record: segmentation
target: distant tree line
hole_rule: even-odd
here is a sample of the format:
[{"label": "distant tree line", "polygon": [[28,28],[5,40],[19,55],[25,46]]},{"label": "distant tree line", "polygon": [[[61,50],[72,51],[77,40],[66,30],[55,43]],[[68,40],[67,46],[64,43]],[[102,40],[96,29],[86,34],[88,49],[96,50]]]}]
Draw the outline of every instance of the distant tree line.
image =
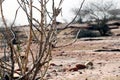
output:
[{"label": "distant tree line", "polygon": [[[76,23],[80,23],[80,24],[84,23],[88,23],[90,27],[89,29],[92,30],[98,30],[100,32],[101,36],[111,35],[110,28],[109,30],[109,25],[107,23],[108,21],[113,20],[120,20],[120,9],[118,9],[116,3],[112,1],[109,1],[99,0],[99,2],[97,1],[98,2],[93,1],[95,2],[90,2],[84,6],[83,7],[81,11],[78,15],[75,21],[73,22]],[[75,15],[76,14],[78,13],[78,8],[73,8],[72,11]],[[95,24],[91,24],[94,22],[95,22]],[[83,31],[82,32],[83,34]]]},{"label": "distant tree line", "polygon": [[[78,16],[75,21],[75,23],[80,23],[87,22],[88,20],[88,22],[92,21],[96,21],[99,22],[100,20],[104,20],[106,22],[109,20],[120,20],[120,9],[118,9],[116,3],[112,1],[107,1],[99,0],[99,2],[95,2],[94,0],[94,2],[90,2],[84,6],[83,7],[81,11],[78,15]],[[78,8],[73,8],[72,11],[74,14],[77,14],[78,10]]]}]

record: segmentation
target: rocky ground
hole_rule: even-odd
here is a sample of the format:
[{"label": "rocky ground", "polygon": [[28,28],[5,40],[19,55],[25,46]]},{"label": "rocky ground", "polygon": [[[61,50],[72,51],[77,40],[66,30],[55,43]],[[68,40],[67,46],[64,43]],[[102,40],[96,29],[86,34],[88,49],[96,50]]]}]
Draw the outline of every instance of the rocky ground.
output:
[{"label": "rocky ground", "polygon": [[[46,75],[47,80],[120,80],[120,37],[118,36],[109,36],[111,37],[106,37],[88,38],[83,38],[79,39],[74,43],[71,45],[65,47],[55,48],[52,52],[53,57],[51,63],[50,61],[50,66]],[[68,42],[68,41],[66,42],[62,41],[61,44],[64,44]]]},{"label": "rocky ground", "polygon": [[[79,39],[74,43],[68,46],[64,47],[54,48],[52,51],[52,60],[51,60],[49,68],[45,77],[45,80],[120,80],[120,34],[120,29],[118,29],[111,31],[115,34],[113,36],[105,37],[87,38],[81,38]],[[72,38],[66,38],[69,36],[65,34],[64,33],[62,35],[62,33],[58,35],[60,39],[58,45],[63,45],[68,43],[72,41],[74,39]],[[33,43],[33,48],[34,50],[35,46]],[[1,49],[0,52],[3,52]],[[67,29],[66,32],[68,32]],[[69,33],[71,33],[70,31]],[[70,36],[72,35],[68,35]]]}]

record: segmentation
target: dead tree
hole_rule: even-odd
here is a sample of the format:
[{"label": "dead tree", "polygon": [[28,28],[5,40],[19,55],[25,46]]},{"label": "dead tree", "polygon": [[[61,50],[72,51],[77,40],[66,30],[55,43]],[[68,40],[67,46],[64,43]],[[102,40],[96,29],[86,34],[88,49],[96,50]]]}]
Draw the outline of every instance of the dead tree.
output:
[{"label": "dead tree", "polygon": [[[10,25],[8,25],[3,13],[4,8],[2,7],[4,4],[4,0],[0,5],[1,13],[3,24],[4,22],[7,43],[9,47],[10,56],[10,60],[9,63],[0,60],[0,70],[3,70],[0,72],[2,79],[5,78],[6,78],[6,76],[4,77],[5,73],[9,74],[7,76],[9,79],[9,80],[13,80],[16,76],[17,78],[17,80],[34,80],[38,78],[40,78],[40,80],[43,80],[43,78],[45,75],[52,57],[51,58],[52,45],[56,39],[57,34],[56,27],[56,18],[59,14],[61,11],[61,5],[63,1],[64,0],[60,0],[59,5],[57,6],[55,6],[55,1],[53,0],[36,0],[39,5],[41,7],[39,7],[33,4],[35,0],[17,0],[17,1],[19,5],[16,11],[14,19],[12,24]],[[14,29],[14,24],[16,20],[18,12],[21,9],[25,12],[29,25],[27,28],[28,37],[23,41],[23,44],[25,44],[25,46],[21,46],[23,45],[16,42],[17,40]],[[33,11],[36,10],[38,11],[40,15],[40,19],[38,21],[37,19],[33,17]],[[52,6],[51,7],[52,11],[50,13],[47,8],[47,4],[49,3],[52,2]],[[37,42],[36,45],[35,45],[33,50],[32,46],[33,47],[32,41],[34,37]],[[46,27],[50,26],[49,30],[46,30]],[[50,19],[50,21],[47,21],[47,17],[51,18]],[[51,23],[49,26],[48,23]],[[9,26],[10,26],[10,30],[9,27]],[[3,71],[4,73],[2,73]]]}]

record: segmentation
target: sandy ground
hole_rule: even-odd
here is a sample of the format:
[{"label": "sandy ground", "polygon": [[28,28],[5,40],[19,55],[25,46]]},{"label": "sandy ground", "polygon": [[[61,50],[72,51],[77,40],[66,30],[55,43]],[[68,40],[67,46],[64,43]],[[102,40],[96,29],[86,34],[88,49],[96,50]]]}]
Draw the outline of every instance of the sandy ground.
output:
[{"label": "sandy ground", "polygon": [[[120,36],[109,36],[111,37],[106,37],[88,38],[83,38],[79,39],[74,43],[71,45],[65,47],[55,48],[52,51],[52,59],[50,63],[50,66],[45,77],[45,80],[120,80]],[[68,43],[73,40],[70,38],[64,38],[68,36],[62,34],[62,35],[59,36],[63,38],[59,40],[59,45],[62,45]],[[86,66],[85,64],[90,62],[94,65],[91,66],[91,68],[86,68]],[[120,34],[120,28],[119,30],[115,30],[115,35],[118,34]],[[76,68],[77,65],[84,66],[81,68]],[[107,50],[105,51],[98,51],[96,50]],[[32,49],[34,50],[35,47]],[[2,52],[1,49],[0,52]],[[84,67],[85,65],[85,68],[82,68]],[[34,44],[32,45],[35,46]]]},{"label": "sandy ground", "polygon": [[[120,46],[120,37],[118,36],[112,36],[110,37],[98,37],[97,39],[95,38],[92,40],[90,40],[86,38],[78,39],[74,44],[64,47],[59,48],[55,48],[52,52],[53,58],[51,62],[50,61],[50,66],[46,76],[47,80],[120,80],[120,50],[119,52]],[[91,62],[93,63],[93,67],[89,69],[89,68],[73,70],[70,70],[76,67],[76,65],[80,64],[84,65],[89,62]],[[109,50],[107,51],[95,52],[100,49],[103,50],[101,49]],[[110,50],[112,50],[114,51],[109,51]],[[116,50],[113,49],[118,49]]]}]

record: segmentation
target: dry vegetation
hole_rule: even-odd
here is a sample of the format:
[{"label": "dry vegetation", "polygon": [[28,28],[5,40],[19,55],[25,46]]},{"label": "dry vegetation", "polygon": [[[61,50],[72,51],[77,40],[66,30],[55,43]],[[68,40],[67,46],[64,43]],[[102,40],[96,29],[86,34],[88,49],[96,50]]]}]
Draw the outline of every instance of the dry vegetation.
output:
[{"label": "dry vegetation", "polygon": [[[47,4],[50,0],[38,0],[39,6],[40,4],[40,9],[34,5],[33,4],[32,0],[17,0],[17,1],[19,5],[18,9],[16,11],[15,19],[11,25],[7,25],[6,18],[5,20],[2,6],[4,5],[4,1],[3,0],[3,4],[1,0],[0,10],[1,9],[2,20],[4,25],[4,29],[2,30],[1,31],[0,38],[1,42],[0,47],[0,76],[1,80],[5,79],[6,80],[15,80],[15,78],[18,80],[119,80],[120,78],[120,45],[120,30],[118,26],[118,29],[111,30],[111,32],[115,35],[111,36],[107,36],[84,38],[77,39],[76,34],[78,34],[80,30],[77,29],[80,27],[75,27],[73,30],[73,27],[72,22],[68,24],[63,24],[57,25],[56,22],[56,18],[59,14],[61,10],[61,5],[63,0],[60,0],[59,4],[56,8],[55,4],[55,0],[51,0],[52,3],[52,16],[50,16],[51,12],[48,12],[46,6]],[[14,25],[17,15],[17,13],[21,7],[25,12],[28,19],[29,25],[16,27]],[[33,8],[37,10],[40,14],[40,20],[35,19],[33,16]],[[46,22],[46,15],[48,15],[51,20],[49,25]],[[60,26],[64,28],[58,32],[56,28]],[[80,11],[85,0],[83,0],[78,12]],[[89,25],[83,24],[79,26],[83,28]],[[72,28],[68,28],[68,27],[71,23]],[[75,19],[77,16],[76,14]],[[32,22],[34,21],[35,23]]]},{"label": "dry vegetation", "polygon": [[[2,44],[3,42],[3,46],[1,50],[0,69],[0,78],[3,80],[3,79],[8,80],[15,80],[13,79],[22,80],[36,80],[38,79],[43,80],[43,78],[45,75],[49,65],[50,59],[51,61],[52,55],[51,57],[52,46],[55,45],[56,37],[57,33],[56,32],[56,18],[59,14],[61,11],[61,5],[63,1],[64,0],[60,0],[59,5],[57,6],[55,6],[55,2],[54,0],[37,0],[38,3],[40,7],[34,5],[34,0],[17,0],[17,1],[19,5],[14,16],[14,20],[13,21],[9,26],[4,15],[4,10],[3,5],[5,4],[4,1],[5,0],[0,0],[0,8],[1,16],[4,28],[1,31],[3,35],[1,42]],[[29,23],[27,27],[20,27],[15,31],[15,22],[18,15],[20,9],[21,9],[25,12],[28,22]],[[33,17],[33,11],[36,10],[39,12],[39,16],[40,18],[39,20]],[[51,1],[51,7],[52,11],[50,12],[48,11],[47,6],[47,4]],[[50,22],[47,22],[47,15],[50,19]],[[50,26],[49,30],[46,30],[46,27]],[[21,29],[20,32],[19,30],[18,32],[19,28]],[[50,24],[47,24],[48,23]]]}]

